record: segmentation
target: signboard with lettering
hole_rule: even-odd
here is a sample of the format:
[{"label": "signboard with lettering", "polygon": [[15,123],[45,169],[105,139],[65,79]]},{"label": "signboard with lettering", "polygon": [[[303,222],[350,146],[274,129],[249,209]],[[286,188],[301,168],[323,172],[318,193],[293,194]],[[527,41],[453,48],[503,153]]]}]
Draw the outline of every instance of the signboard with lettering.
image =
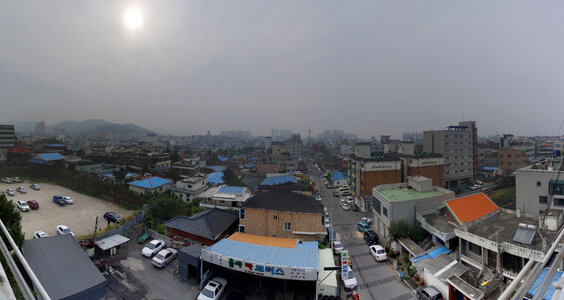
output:
[{"label": "signboard with lettering", "polygon": [[414,167],[432,166],[441,165],[443,164],[443,162],[442,158],[423,158],[419,159],[416,159],[410,160],[409,166]]},{"label": "signboard with lettering", "polygon": [[315,268],[302,268],[296,267],[278,266],[267,264],[253,262],[226,256],[203,249],[202,252],[202,260],[224,267],[228,269],[243,272],[250,274],[281,279],[312,281],[317,280],[317,272]]},{"label": "signboard with lettering", "polygon": [[387,162],[369,162],[364,164],[364,166],[363,170],[366,171],[381,171],[398,170],[400,169],[401,163],[398,161],[389,161]]}]

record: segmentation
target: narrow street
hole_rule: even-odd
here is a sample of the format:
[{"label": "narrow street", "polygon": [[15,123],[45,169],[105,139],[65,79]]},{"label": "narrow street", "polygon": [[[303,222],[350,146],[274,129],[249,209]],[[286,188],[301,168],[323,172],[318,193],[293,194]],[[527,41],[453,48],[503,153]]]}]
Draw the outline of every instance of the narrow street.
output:
[{"label": "narrow street", "polygon": [[[321,191],[322,201],[331,216],[331,223],[336,233],[337,239],[342,242],[344,248],[349,251],[353,262],[352,268],[355,273],[358,284],[356,291],[359,293],[360,299],[375,299],[398,300],[417,299],[412,290],[403,283],[397,274],[392,269],[391,265],[385,262],[376,262],[369,252],[367,243],[364,241],[362,233],[357,230],[356,223],[363,217],[373,218],[370,212],[362,212],[344,211],[338,203],[339,198],[333,197],[332,190],[326,188],[323,183],[321,175],[313,175],[312,177]],[[346,292],[342,289],[343,300],[350,292]]]}]

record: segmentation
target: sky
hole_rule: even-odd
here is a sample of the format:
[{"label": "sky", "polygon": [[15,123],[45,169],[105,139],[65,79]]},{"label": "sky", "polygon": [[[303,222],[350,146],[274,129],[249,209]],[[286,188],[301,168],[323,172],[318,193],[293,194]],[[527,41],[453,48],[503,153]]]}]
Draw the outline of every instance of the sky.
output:
[{"label": "sky", "polygon": [[158,132],[193,133],[219,133],[223,130],[249,130],[256,135],[270,135],[270,128],[288,128],[306,135],[309,128],[314,135],[325,129],[339,129],[366,137],[388,134],[400,139],[402,133],[443,128],[463,120],[476,120],[479,136],[507,133],[522,135],[564,135],[561,127],[564,117],[564,41],[562,37],[564,1],[321,1],[191,1],[177,0],[127,1],[104,0],[88,1],[0,1],[0,124],[15,121],[45,121],[48,125],[65,120],[103,119],[117,123],[133,123]]}]

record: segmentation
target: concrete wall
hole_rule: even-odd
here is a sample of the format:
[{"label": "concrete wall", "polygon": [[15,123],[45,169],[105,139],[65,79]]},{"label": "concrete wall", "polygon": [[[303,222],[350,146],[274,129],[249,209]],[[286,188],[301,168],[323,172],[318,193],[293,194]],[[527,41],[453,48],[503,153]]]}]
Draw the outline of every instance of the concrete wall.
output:
[{"label": "concrete wall", "polygon": [[[240,225],[245,226],[245,233],[267,236],[271,236],[300,239],[306,241],[317,241],[317,235],[305,235],[292,233],[293,231],[312,232],[327,232],[322,222],[322,214],[315,214],[291,212],[282,212],[270,210],[250,208],[245,208],[245,218],[240,220]],[[291,231],[284,230],[284,222],[292,222]]]},{"label": "concrete wall", "polygon": [[445,299],[449,299],[448,296],[449,295],[448,284],[442,281],[434,276],[429,272],[425,270],[424,269],[422,276],[426,284],[427,285],[431,285],[435,287],[442,295],[444,300]]},{"label": "concrete wall", "polygon": [[[532,169],[528,168],[523,168],[516,171],[516,207],[519,208],[527,214],[535,216],[539,214],[539,211],[547,209],[548,205],[539,203],[539,197],[543,196],[547,197],[547,200],[550,200],[549,189],[549,184],[550,180],[556,180],[558,176],[558,171],[549,171],[537,169]],[[551,208],[560,209],[564,210],[564,207],[560,206],[551,206]],[[563,180],[564,176],[560,176],[560,180]],[[557,198],[564,198],[561,196],[554,196]]]}]

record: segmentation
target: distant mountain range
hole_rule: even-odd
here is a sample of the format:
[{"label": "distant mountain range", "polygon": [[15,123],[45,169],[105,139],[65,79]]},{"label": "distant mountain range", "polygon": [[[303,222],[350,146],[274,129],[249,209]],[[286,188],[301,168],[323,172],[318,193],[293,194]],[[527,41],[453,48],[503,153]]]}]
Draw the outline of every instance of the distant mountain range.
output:
[{"label": "distant mountain range", "polygon": [[[52,125],[46,126],[46,134],[50,134],[53,133],[53,129],[56,128],[65,130],[66,134],[73,135],[88,135],[105,132],[109,132],[113,135],[142,135],[153,132],[149,130],[131,123],[125,124],[112,123],[101,119],[90,119],[83,121],[63,121]],[[14,122],[15,127],[17,132],[35,132],[35,122]]]}]

